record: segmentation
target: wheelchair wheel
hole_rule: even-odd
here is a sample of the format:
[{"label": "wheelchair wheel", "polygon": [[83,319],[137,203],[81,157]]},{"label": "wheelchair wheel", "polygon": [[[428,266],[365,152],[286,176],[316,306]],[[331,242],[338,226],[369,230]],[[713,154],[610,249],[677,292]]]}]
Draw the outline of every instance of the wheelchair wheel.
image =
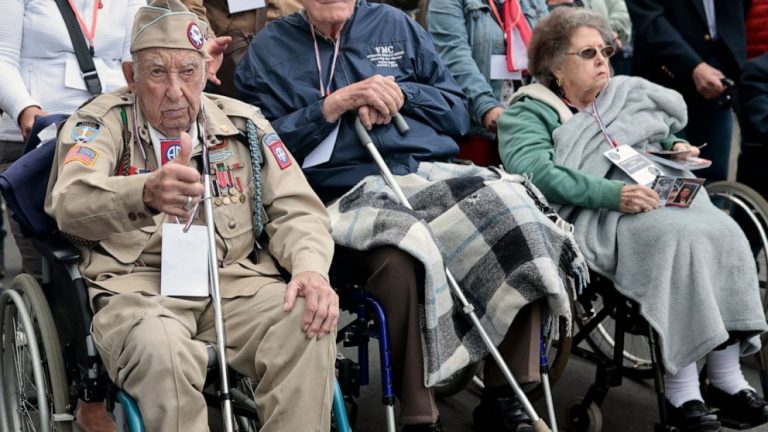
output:
[{"label": "wheelchair wheel", "polygon": [[67,381],[60,343],[47,301],[37,281],[29,275],[23,274],[14,278],[0,305],[2,320],[2,384],[5,418],[11,431],[64,431],[69,432],[73,430],[73,418],[69,413],[69,399]]},{"label": "wheelchair wheel", "polygon": [[768,312],[768,201],[758,192],[743,184],[723,181],[714,183],[707,186],[707,190],[719,208],[730,215],[741,227],[750,243],[757,265],[760,294],[764,312]]},{"label": "wheelchair wheel", "polygon": [[231,388],[233,399],[233,408],[235,412],[235,420],[233,426],[234,432],[256,432],[262,427],[256,414],[256,406],[254,401],[256,384],[253,379],[245,376],[239,376],[234,387]]},{"label": "wheelchair wheel", "polygon": [[[633,379],[642,380],[654,378],[648,339],[647,335],[625,333],[622,368],[623,375]],[[614,358],[614,351],[615,317],[610,314],[588,335],[585,340],[595,355],[607,360]],[[602,310],[606,307],[603,296],[599,292],[592,295],[591,308],[586,308],[582,301],[574,301],[574,320],[578,328],[582,328]]]}]

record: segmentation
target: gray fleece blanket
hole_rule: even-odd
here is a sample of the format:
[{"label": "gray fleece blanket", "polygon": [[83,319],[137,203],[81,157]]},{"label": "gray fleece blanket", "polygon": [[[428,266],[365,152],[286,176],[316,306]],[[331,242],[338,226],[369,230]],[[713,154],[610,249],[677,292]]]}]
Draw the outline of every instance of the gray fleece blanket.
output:
[{"label": "gray fleece blanket", "polygon": [[[760,346],[759,333],[768,329],[759,296],[755,264],[747,241],[738,225],[710,202],[706,192],[701,190],[689,209],[666,207],[642,214],[628,215],[617,211],[581,209],[565,206],[557,206],[559,214],[574,224],[576,239],[592,269],[614,281],[619,292],[640,303],[642,314],[659,333],[666,368],[671,373],[697,360],[728,339],[728,331],[744,331],[753,336],[741,344],[742,354],[754,353]],[[643,154],[647,149],[659,149],[661,140],[683,127],[687,121],[684,101],[679,94],[640,78],[617,76],[612,79],[596,100],[599,113],[610,134],[621,144],[630,145]],[[609,148],[596,122],[590,115],[580,112],[553,132],[556,164],[604,177],[635,183],[602,155]],[[692,176],[691,172],[682,172],[660,167],[667,175]]]},{"label": "gray fleece blanket", "polygon": [[425,293],[420,315],[424,352],[425,385],[432,386],[468,364],[484,357],[488,352],[478,333],[454,304],[444,270],[446,264],[456,278],[495,345],[501,342],[515,316],[524,305],[539,299],[545,299],[551,316],[570,319],[570,308],[566,288],[579,291],[587,281],[587,266],[571,235],[571,227],[554,213],[537,190],[524,177],[478,167],[439,163],[421,163],[416,174],[396,177],[414,210],[399,205],[392,191],[380,175],[368,177],[329,207],[334,239],[338,244],[358,250],[366,250],[385,245],[397,246],[419,260],[425,267]]}]

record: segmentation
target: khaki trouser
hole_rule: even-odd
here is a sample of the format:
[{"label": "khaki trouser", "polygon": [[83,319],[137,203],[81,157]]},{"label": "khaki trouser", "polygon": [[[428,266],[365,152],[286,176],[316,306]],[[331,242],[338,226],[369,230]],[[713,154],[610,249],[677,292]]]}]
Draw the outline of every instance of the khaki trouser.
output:
[{"label": "khaki trouser", "polygon": [[[362,278],[367,281],[365,289],[381,303],[387,314],[394,390],[400,401],[400,422],[404,424],[434,423],[439,415],[432,389],[424,387],[424,371],[419,318],[419,301],[423,302],[423,291],[424,271],[419,262],[403,251],[394,247],[385,246],[362,252],[337,246],[334,265],[338,266],[337,272],[347,275],[355,280]],[[540,319],[539,308],[537,304],[524,307],[515,319],[499,349],[516,379],[521,383],[535,382],[539,381],[539,345]],[[494,386],[507,385],[506,381],[493,360],[489,358],[486,362],[486,384]]]},{"label": "khaki trouser", "polygon": [[[208,430],[206,403],[201,393],[206,375],[207,354],[206,345],[215,342],[213,307],[208,299],[150,296],[137,293],[114,294],[92,289],[96,311],[92,325],[92,333],[108,372],[113,381],[136,399],[148,431],[176,431],[191,432]],[[308,340],[301,328],[304,301],[300,298],[290,312],[283,312],[284,284],[276,282],[262,287],[254,296],[223,299],[222,307],[225,324],[228,362],[233,369],[256,380],[255,401],[258,413],[263,425],[262,431],[328,431],[330,427],[330,410],[333,387],[335,352],[335,338],[333,334],[318,340]]]}]

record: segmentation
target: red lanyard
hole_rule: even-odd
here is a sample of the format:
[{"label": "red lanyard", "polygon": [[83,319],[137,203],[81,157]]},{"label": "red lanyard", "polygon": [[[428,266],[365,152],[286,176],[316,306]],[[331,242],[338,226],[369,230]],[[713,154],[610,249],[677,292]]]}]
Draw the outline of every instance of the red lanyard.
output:
[{"label": "red lanyard", "polygon": [[75,5],[74,6],[73,0],[68,0],[69,4],[73,11],[81,29],[88,42],[89,47],[93,52],[93,41],[95,37],[98,15],[99,7],[101,3],[101,0],[94,0],[93,10],[90,31],[86,25],[79,11]]},{"label": "red lanyard", "polygon": [[310,24],[311,33],[313,39],[319,78],[319,87],[321,98],[330,95],[330,91],[331,83],[333,78],[340,49],[340,41],[334,42],[334,55],[332,60],[330,73],[326,85],[323,84],[322,61],[321,61],[319,48],[315,33],[314,26]]},{"label": "red lanyard", "polygon": [[494,0],[488,0],[489,5],[498,23],[503,31],[506,44],[506,53],[507,67],[510,72],[520,70],[515,66],[521,62],[515,62],[513,54],[513,38],[516,37],[514,30],[517,30],[517,34],[522,40],[523,44],[527,47],[531,41],[532,32],[528,23],[523,17],[522,10],[519,4],[518,0],[505,0],[503,6],[503,19],[499,12]]}]

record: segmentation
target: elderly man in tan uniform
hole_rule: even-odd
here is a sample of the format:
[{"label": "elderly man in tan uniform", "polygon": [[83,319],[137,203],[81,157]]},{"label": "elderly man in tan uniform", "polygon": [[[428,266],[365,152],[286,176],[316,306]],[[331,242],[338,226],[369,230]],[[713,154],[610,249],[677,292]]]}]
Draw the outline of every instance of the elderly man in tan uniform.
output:
[{"label": "elderly man in tan uniform", "polygon": [[[171,269],[160,265],[178,254],[208,251],[173,251],[170,229],[180,221],[203,226],[200,168],[205,157],[211,167],[217,251],[229,361],[232,368],[257,380],[255,400],[265,431],[328,431],[335,353],[334,333],[338,317],[338,299],[328,283],[327,275],[333,247],[325,208],[308,185],[298,165],[258,109],[234,100],[202,94],[205,79],[204,26],[176,0],[165,0],[140,9],[134,23],[131,50],[134,60],[123,65],[129,88],[99,96],[82,106],[61,129],[46,207],[64,233],[76,240],[82,255],[80,270],[89,282],[94,311],[92,333],[110,377],[137,400],[148,431],[207,431],[207,413],[201,392],[206,374],[207,345],[215,340],[213,309],[209,297],[196,297],[161,276]],[[294,275],[288,285],[280,278],[277,263]],[[169,287],[176,289],[174,296],[161,294]],[[183,272],[197,270],[187,264]]]}]

